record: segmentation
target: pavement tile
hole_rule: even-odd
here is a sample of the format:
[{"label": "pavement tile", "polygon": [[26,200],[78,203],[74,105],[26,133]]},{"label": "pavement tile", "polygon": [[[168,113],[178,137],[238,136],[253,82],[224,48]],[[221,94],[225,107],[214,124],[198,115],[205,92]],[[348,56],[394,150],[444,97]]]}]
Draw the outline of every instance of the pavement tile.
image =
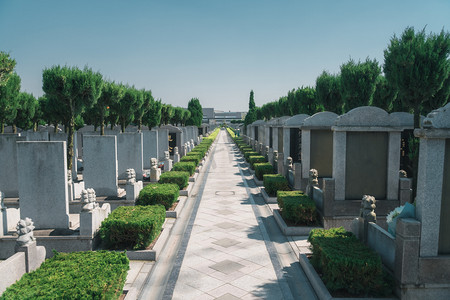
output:
[{"label": "pavement tile", "polygon": [[235,239],[225,238],[223,238],[214,242],[213,243],[220,246],[227,248],[235,245],[239,243],[241,243]]},{"label": "pavement tile", "polygon": [[247,292],[239,288],[229,284],[225,284],[207,293],[219,299],[221,299],[217,297],[222,297],[229,296],[238,297],[235,299],[239,299],[243,296],[247,294]]},{"label": "pavement tile", "polygon": [[215,270],[223,273],[229,275],[229,274],[239,270],[245,266],[241,264],[234,261],[228,260],[224,260],[222,261],[209,266],[211,268]]}]

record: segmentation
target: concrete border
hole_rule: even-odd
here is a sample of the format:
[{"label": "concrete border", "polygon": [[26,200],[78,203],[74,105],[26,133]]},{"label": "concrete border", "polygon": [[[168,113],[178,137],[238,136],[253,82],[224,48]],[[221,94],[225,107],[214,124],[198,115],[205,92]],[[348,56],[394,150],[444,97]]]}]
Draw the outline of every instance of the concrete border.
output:
[{"label": "concrete border", "polygon": [[178,203],[175,209],[176,210],[170,211],[166,211],[166,218],[177,218],[181,211],[184,207],[185,203],[187,199],[188,198],[184,196],[180,196],[178,199]]},{"label": "concrete border", "polygon": [[279,209],[274,209],[273,212],[274,217],[278,225],[285,236],[308,236],[311,230],[314,229],[318,229],[323,227],[307,226],[287,226],[287,225],[281,215]]},{"label": "concrete border", "polygon": [[184,196],[188,197],[194,185],[194,183],[193,182],[189,182],[187,187],[185,188],[187,189],[180,190],[180,196]]},{"label": "concrete border", "polygon": [[264,199],[267,204],[278,204],[277,199],[277,197],[270,197],[265,190],[265,188],[263,187],[259,187],[261,193]]},{"label": "concrete border", "polygon": [[264,185],[263,181],[261,180],[260,182],[259,178],[258,180],[255,174],[253,174],[253,179],[256,185],[260,187]]}]

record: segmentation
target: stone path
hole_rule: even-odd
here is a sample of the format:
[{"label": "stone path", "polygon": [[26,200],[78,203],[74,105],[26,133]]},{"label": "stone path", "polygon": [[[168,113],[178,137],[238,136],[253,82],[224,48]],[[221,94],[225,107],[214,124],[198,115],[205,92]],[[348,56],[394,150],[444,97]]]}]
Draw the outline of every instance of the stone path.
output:
[{"label": "stone path", "polygon": [[[249,187],[242,170],[239,166],[243,159],[237,156],[239,152],[225,131],[221,131],[209,165],[205,166],[202,188],[198,190],[197,205],[193,205],[190,218],[186,220],[186,230],[179,234],[179,247],[172,246],[168,248],[166,259],[159,259],[146,281],[144,288],[139,298],[144,299],[157,298],[158,290],[163,299],[313,299],[315,295],[306,279],[298,263],[298,256],[286,238],[281,235],[270,215],[270,211],[256,191],[255,187]],[[169,272],[165,283],[159,276],[164,272]],[[170,255],[169,251],[176,251],[176,255]]]}]

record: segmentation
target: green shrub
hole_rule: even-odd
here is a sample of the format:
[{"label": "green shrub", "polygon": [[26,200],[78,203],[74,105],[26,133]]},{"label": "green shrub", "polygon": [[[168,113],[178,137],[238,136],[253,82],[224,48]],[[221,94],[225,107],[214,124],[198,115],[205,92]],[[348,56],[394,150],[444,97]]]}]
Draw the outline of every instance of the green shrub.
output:
[{"label": "green shrub", "polygon": [[198,146],[194,148],[190,153],[194,154],[194,153],[199,155],[202,159],[204,157],[207,151],[207,148],[205,147],[201,147],[199,148]]},{"label": "green shrub", "polygon": [[178,185],[174,184],[165,184],[153,183],[155,184],[150,184],[144,187],[140,192],[137,200],[136,201],[136,205],[153,205],[160,204],[164,206],[167,211],[178,199],[179,195],[179,189]]},{"label": "green shrub", "polygon": [[265,190],[269,196],[274,197],[277,195],[277,191],[281,190],[282,191],[288,191],[290,190],[287,179],[282,175],[276,174],[267,174],[263,175],[263,181],[265,189]]},{"label": "green shrub", "polygon": [[284,203],[284,199],[288,197],[298,197],[304,195],[302,191],[283,191],[279,190],[281,191],[277,191],[277,199],[278,205],[281,211],[283,210]]},{"label": "green shrub", "polygon": [[304,225],[309,226],[314,225],[318,225],[318,219],[316,207],[315,203],[309,196],[305,195],[298,196],[292,196],[284,197],[282,201],[283,202],[282,206],[281,215],[286,222],[295,225]]},{"label": "green shrub", "polygon": [[255,163],[254,166],[255,174],[258,180],[263,180],[263,175],[266,174],[273,174],[274,172],[273,166],[269,163],[267,162],[263,162],[265,163]]},{"label": "green shrub", "polygon": [[155,205],[151,206],[121,206],[117,208],[102,222],[99,233],[102,240],[107,248],[112,249],[124,249],[128,248],[137,249],[145,249],[160,233],[166,215],[164,206],[160,205]]},{"label": "green shrub", "polygon": [[254,155],[256,156],[249,156],[249,162],[252,168],[254,169],[254,164],[257,163],[262,163],[266,162],[266,160],[264,156],[258,155]]},{"label": "green shrub", "polygon": [[190,176],[188,172],[182,171],[170,171],[162,174],[161,174],[160,178],[159,183],[173,183],[178,185],[180,190],[187,186],[188,184],[189,176]]},{"label": "green shrub", "polygon": [[322,278],[328,289],[332,291],[343,290],[356,295],[385,295],[392,292],[392,285],[385,280],[386,276],[383,272],[380,256],[366,246],[351,233],[341,227],[327,230],[323,229],[315,229],[311,231],[308,240],[311,244],[313,256],[311,262],[319,272],[323,274]]},{"label": "green shrub", "polygon": [[181,161],[176,163],[173,166],[173,171],[183,171],[188,172],[191,177],[194,173],[196,168],[195,162],[192,161],[191,163],[190,161],[182,162]]},{"label": "green shrub", "polygon": [[261,155],[257,152],[252,150],[253,151],[249,151],[243,152],[245,158],[248,163],[249,161],[249,157],[252,156],[257,156]]},{"label": "green shrub", "polygon": [[121,252],[101,251],[86,251],[88,252],[55,253],[55,256],[47,260],[36,270],[32,272],[24,274],[21,279],[9,287],[0,298],[3,299],[117,299],[121,296],[129,268],[129,261],[125,253]]},{"label": "green shrub", "polygon": [[198,158],[199,162],[203,159],[203,155],[200,154],[202,153],[196,152],[190,151],[192,152],[187,153],[186,155],[187,157],[191,157]]},{"label": "green shrub", "polygon": [[180,160],[180,162],[191,162],[195,163],[195,167],[196,166],[199,164],[200,158],[199,160],[198,156],[191,156],[185,155],[187,156],[183,156]]}]

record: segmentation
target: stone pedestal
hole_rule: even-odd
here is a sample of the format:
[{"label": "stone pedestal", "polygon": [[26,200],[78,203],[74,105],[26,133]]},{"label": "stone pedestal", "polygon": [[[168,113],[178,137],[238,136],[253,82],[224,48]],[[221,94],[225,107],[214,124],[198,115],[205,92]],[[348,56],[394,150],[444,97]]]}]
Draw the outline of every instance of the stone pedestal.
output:
[{"label": "stone pedestal", "polygon": [[108,203],[104,203],[101,208],[97,207],[92,210],[88,211],[82,211],[80,214],[80,236],[87,236],[94,237],[98,231],[103,220],[108,217],[111,211],[110,204]]},{"label": "stone pedestal", "polygon": [[129,200],[136,200],[138,197],[140,192],[143,188],[143,183],[142,181],[138,181],[136,182],[127,184],[125,189],[126,191],[126,199]]},{"label": "stone pedestal", "polygon": [[302,168],[301,163],[294,163],[294,190],[302,190]]},{"label": "stone pedestal", "polygon": [[150,182],[158,182],[160,178],[161,173],[161,169],[159,168],[152,168],[150,171]]},{"label": "stone pedestal", "polygon": [[45,260],[46,252],[45,248],[42,246],[37,246],[36,241],[27,244],[19,247],[16,250],[16,252],[23,252],[25,255],[25,262],[26,272],[28,273],[37,269],[42,263]]},{"label": "stone pedestal", "polygon": [[173,160],[169,159],[166,159],[164,162],[164,172],[171,171],[173,166]]},{"label": "stone pedestal", "polygon": [[285,176],[285,171],[284,158],[284,154],[283,152],[279,152],[277,158],[277,171],[278,169],[277,173],[282,175]]}]

